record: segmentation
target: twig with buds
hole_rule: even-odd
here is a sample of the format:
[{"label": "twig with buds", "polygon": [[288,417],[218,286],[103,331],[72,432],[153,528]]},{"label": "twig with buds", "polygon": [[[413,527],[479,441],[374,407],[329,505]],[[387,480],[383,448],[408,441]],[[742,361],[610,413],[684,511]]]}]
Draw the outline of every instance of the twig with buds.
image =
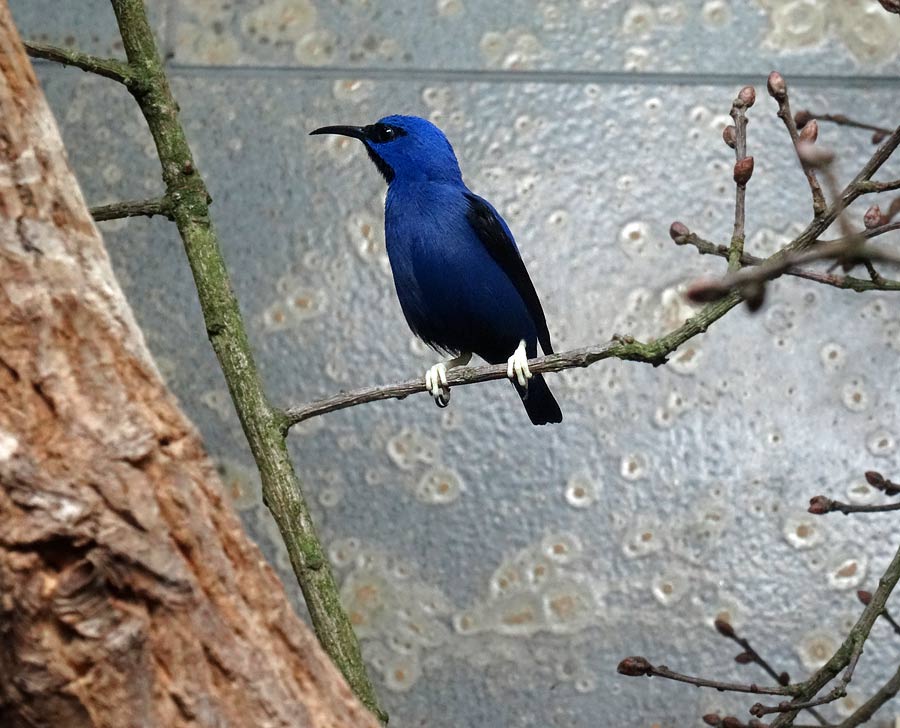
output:
[{"label": "twig with buds", "polygon": [[[758,310],[764,300],[766,282],[782,275],[789,269],[817,259],[830,258],[837,259],[847,273],[855,265],[879,260],[894,262],[900,259],[892,252],[865,248],[865,235],[853,231],[843,214],[847,206],[865,192],[865,185],[900,143],[900,127],[897,128],[879,148],[857,176],[839,193],[836,180],[829,167],[834,157],[833,152],[816,147],[812,141],[797,141],[796,150],[805,168],[825,170],[827,179],[835,194],[835,201],[813,220],[807,228],[791,243],[757,267],[731,272],[720,279],[701,280],[692,285],[687,295],[693,301],[715,301],[733,292],[738,292],[752,311]],[[829,244],[817,242],[818,238],[835,220],[839,220],[845,236]],[[777,98],[783,93],[784,97],[779,103],[786,100],[786,87],[779,73],[770,74],[771,93]],[[885,280],[868,266],[873,283],[880,286]],[[682,230],[670,231],[674,239]]]},{"label": "twig with buds", "polygon": [[812,249],[801,252],[791,252],[768,259],[753,267],[747,267],[721,277],[696,281],[687,289],[686,296],[692,301],[702,303],[718,300],[736,290],[746,301],[751,310],[757,310],[763,301],[765,283],[809,263],[820,260],[834,260],[849,269],[855,265],[867,261],[879,261],[900,264],[900,253],[860,243],[860,235],[820,244]]},{"label": "twig with buds", "polygon": [[864,641],[856,641],[853,645],[849,661],[842,675],[835,686],[824,695],[813,697],[805,701],[799,701],[784,702],[774,706],[766,706],[760,703],[754,704],[750,709],[750,713],[758,718],[765,715],[790,712],[795,713],[801,709],[809,711],[816,707],[830,703],[846,696],[846,688],[851,681],[863,649]]},{"label": "twig with buds", "polygon": [[719,691],[782,696],[792,696],[798,693],[798,686],[760,686],[754,683],[746,684],[726,682],[698,677],[675,672],[664,665],[654,666],[645,657],[634,656],[623,659],[616,668],[618,673],[627,676],[636,676],[659,677],[700,687],[712,688]]},{"label": "twig with buds", "polygon": [[[859,599],[864,605],[863,611],[845,639],[830,659],[807,680],[792,684],[785,684],[787,677],[776,673],[725,621],[717,621],[715,625],[720,634],[738,643],[744,650],[736,659],[740,663],[752,662],[760,665],[781,684],[777,687],[761,687],[755,684],[730,683],[677,673],[664,666],[655,666],[644,657],[629,657],[619,663],[618,673],[630,676],[655,676],[721,691],[785,696],[791,699],[770,707],[756,702],[749,711],[757,718],[772,714],[778,715],[768,728],[796,728],[795,719],[799,712],[832,702],[846,695],[846,689],[852,678],[866,642],[874,624],[879,617],[885,617],[900,634],[900,626],[886,616],[886,602],[900,579],[900,550],[899,548],[879,581],[876,592],[858,592]],[[869,700],[835,728],[853,728],[865,722],[882,705],[900,690],[900,669]],[[900,488],[873,470],[865,475],[871,484],[893,495],[900,494]],[[707,725],[738,728],[746,725],[739,720],[730,716],[722,718],[715,713],[702,717]],[[827,693],[820,695],[821,691],[837,677],[837,681]],[[746,727],[765,725],[750,720]],[[824,723],[820,715],[811,711],[819,721]]]},{"label": "twig with buds", "polygon": [[[854,290],[858,292],[875,290],[900,291],[900,281],[882,279],[877,282],[867,279],[812,270],[795,266],[791,266],[782,273],[842,289]],[[729,255],[729,246],[719,245],[704,239],[689,230],[681,223],[675,222],[670,229],[670,236],[677,245],[693,245],[701,255],[713,255],[727,259]],[[900,220],[875,228],[868,229],[858,234],[868,239],[896,230],[900,230]],[[765,259],[743,252],[741,259],[742,266],[758,266],[765,263]],[[823,241],[819,244],[828,244],[837,241]]]},{"label": "twig with buds", "polygon": [[872,144],[879,144],[891,133],[890,129],[854,120],[842,114],[821,114],[805,110],[797,111],[794,117],[796,126],[800,131],[811,121],[816,120],[822,122],[829,122],[837,125],[873,131]]},{"label": "twig with buds", "polygon": [[715,619],[714,626],[719,634],[735,642],[743,651],[736,656],[734,661],[740,664],[756,664],[763,668],[779,685],[785,686],[790,684],[790,675],[786,672],[776,672],[766,660],[752,647],[747,639],[740,637],[730,623],[721,619]]},{"label": "twig with buds", "polygon": [[[754,649],[746,638],[740,637],[730,623],[721,619],[716,619],[714,625],[719,634],[735,642],[743,651],[733,658],[739,664],[755,664],[759,666],[782,686],[790,685],[790,676],[786,671],[778,672]],[[822,726],[828,722],[811,707],[806,709]]]},{"label": "twig with buds", "polygon": [[[853,513],[861,513],[884,512],[900,510],[900,501],[892,503],[874,505],[852,504],[834,500],[822,495],[817,495],[810,499],[808,510],[811,514],[822,515],[833,512],[840,512],[845,515]],[[894,496],[900,494],[900,485],[895,484],[876,471],[866,471],[865,476],[870,486],[882,491],[888,496]]]},{"label": "twig with buds", "polygon": [[[810,119],[800,132],[798,130],[794,118],[791,113],[786,81],[780,73],[774,71],[768,76],[767,86],[769,94],[775,99],[779,106],[778,115],[784,123],[796,150],[801,142],[815,143],[818,133],[818,126],[815,119]],[[801,157],[801,165],[808,182],[812,196],[814,214],[817,218],[824,213],[827,206],[824,196],[813,169],[807,166]]]},{"label": "twig with buds", "polygon": [[735,149],[736,160],[733,171],[733,178],[736,185],[735,212],[734,226],[728,256],[728,267],[731,272],[740,269],[745,240],[746,186],[753,174],[754,158],[746,154],[747,122],[746,109],[752,107],[756,98],[755,90],[751,85],[742,88],[732,104],[730,115],[734,121],[734,125],[726,127],[723,133],[724,142]]}]

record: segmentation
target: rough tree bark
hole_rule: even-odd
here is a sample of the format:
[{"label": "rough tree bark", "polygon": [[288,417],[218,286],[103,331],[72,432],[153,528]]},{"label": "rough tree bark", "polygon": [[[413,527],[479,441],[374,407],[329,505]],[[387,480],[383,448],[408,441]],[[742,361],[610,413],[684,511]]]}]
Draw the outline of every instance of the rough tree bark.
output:
[{"label": "rough tree bark", "polygon": [[356,701],[340,675],[287,603],[283,589],[229,506],[197,434],[163,384],[112,271],[107,255],[65,157],[59,134],[16,33],[4,0],[0,0],[0,725],[13,727],[252,726],[377,727],[375,719]]}]

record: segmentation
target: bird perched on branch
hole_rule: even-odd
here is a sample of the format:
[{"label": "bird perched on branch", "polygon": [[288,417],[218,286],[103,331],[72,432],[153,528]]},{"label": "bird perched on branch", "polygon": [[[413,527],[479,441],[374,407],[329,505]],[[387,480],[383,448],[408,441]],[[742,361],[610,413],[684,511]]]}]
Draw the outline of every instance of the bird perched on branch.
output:
[{"label": "bird perched on branch", "polygon": [[554,352],[541,304],[507,224],[487,201],[471,192],[464,183],[455,154],[443,132],[430,122],[420,117],[393,115],[367,126],[328,126],[314,130],[311,134],[337,134],[359,139],[388,185],[385,207],[386,247],[401,308],[412,331],[430,346],[454,357],[431,367],[425,375],[425,385],[441,408],[449,404],[448,368],[467,365],[473,352],[493,365],[507,361],[507,374],[520,396],[533,425],[561,422],[562,413],[543,377],[530,372],[527,359],[536,357],[538,342],[545,354]]}]

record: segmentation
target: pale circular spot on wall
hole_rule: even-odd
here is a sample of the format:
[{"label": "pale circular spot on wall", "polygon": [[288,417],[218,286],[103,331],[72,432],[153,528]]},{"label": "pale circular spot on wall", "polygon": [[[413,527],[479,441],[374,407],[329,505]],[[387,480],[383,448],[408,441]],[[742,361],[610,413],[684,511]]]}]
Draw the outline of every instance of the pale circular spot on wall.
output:
[{"label": "pale circular spot on wall", "polygon": [[870,406],[870,397],[867,385],[863,379],[859,377],[854,377],[844,384],[841,390],[841,401],[847,409],[853,412],[863,412]]},{"label": "pale circular spot on wall", "polygon": [[587,508],[597,501],[598,493],[598,489],[594,481],[584,474],[575,474],[566,485],[564,492],[564,496],[567,503],[574,508]]},{"label": "pale circular spot on wall", "polygon": [[840,645],[834,635],[823,630],[815,630],[803,636],[795,649],[800,660],[806,669],[811,671],[816,670],[828,661]]},{"label": "pale circular spot on wall", "polygon": [[454,470],[444,467],[438,467],[424,474],[420,480],[415,490],[416,497],[423,502],[442,505],[451,503],[459,498],[462,488],[462,482],[460,476]]},{"label": "pale circular spot on wall", "polygon": [[728,23],[731,18],[731,10],[727,2],[723,0],[709,0],[702,5],[701,16],[704,24],[711,27],[718,28]]},{"label": "pale circular spot on wall", "polygon": [[824,345],[820,350],[820,359],[825,370],[831,372],[840,370],[846,364],[846,352],[843,346],[837,343],[831,342]]},{"label": "pale circular spot on wall", "polygon": [[783,537],[787,543],[797,549],[810,549],[820,544],[824,538],[824,534],[820,525],[820,521],[809,514],[801,513],[789,516],[785,520],[782,530]]},{"label": "pale circular spot on wall", "polygon": [[896,448],[896,442],[892,433],[884,429],[879,429],[869,434],[866,439],[866,446],[870,454],[876,457],[886,457],[892,454]]},{"label": "pale circular spot on wall", "polygon": [[647,471],[647,462],[645,456],[639,453],[630,453],[622,458],[620,465],[620,473],[623,478],[629,481],[635,481],[644,477]]},{"label": "pale circular spot on wall", "polygon": [[655,10],[651,5],[641,2],[635,2],[628,7],[623,17],[622,24],[622,29],[625,34],[641,35],[649,33],[653,28],[656,22],[656,14]]},{"label": "pale circular spot on wall", "polygon": [[855,588],[861,584],[865,578],[867,570],[867,561],[863,558],[848,557],[850,558],[839,558],[829,565],[827,572],[827,581],[830,587],[837,590],[846,590]]}]

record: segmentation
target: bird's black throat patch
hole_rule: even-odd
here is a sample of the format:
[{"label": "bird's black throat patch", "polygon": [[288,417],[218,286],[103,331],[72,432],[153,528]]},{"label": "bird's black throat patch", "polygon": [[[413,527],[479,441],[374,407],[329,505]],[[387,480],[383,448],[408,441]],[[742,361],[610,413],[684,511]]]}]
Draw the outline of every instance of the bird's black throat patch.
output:
[{"label": "bird's black throat patch", "polygon": [[390,184],[395,175],[394,171],[373,149],[368,143],[364,144],[364,145],[370,158],[387,183]]}]

